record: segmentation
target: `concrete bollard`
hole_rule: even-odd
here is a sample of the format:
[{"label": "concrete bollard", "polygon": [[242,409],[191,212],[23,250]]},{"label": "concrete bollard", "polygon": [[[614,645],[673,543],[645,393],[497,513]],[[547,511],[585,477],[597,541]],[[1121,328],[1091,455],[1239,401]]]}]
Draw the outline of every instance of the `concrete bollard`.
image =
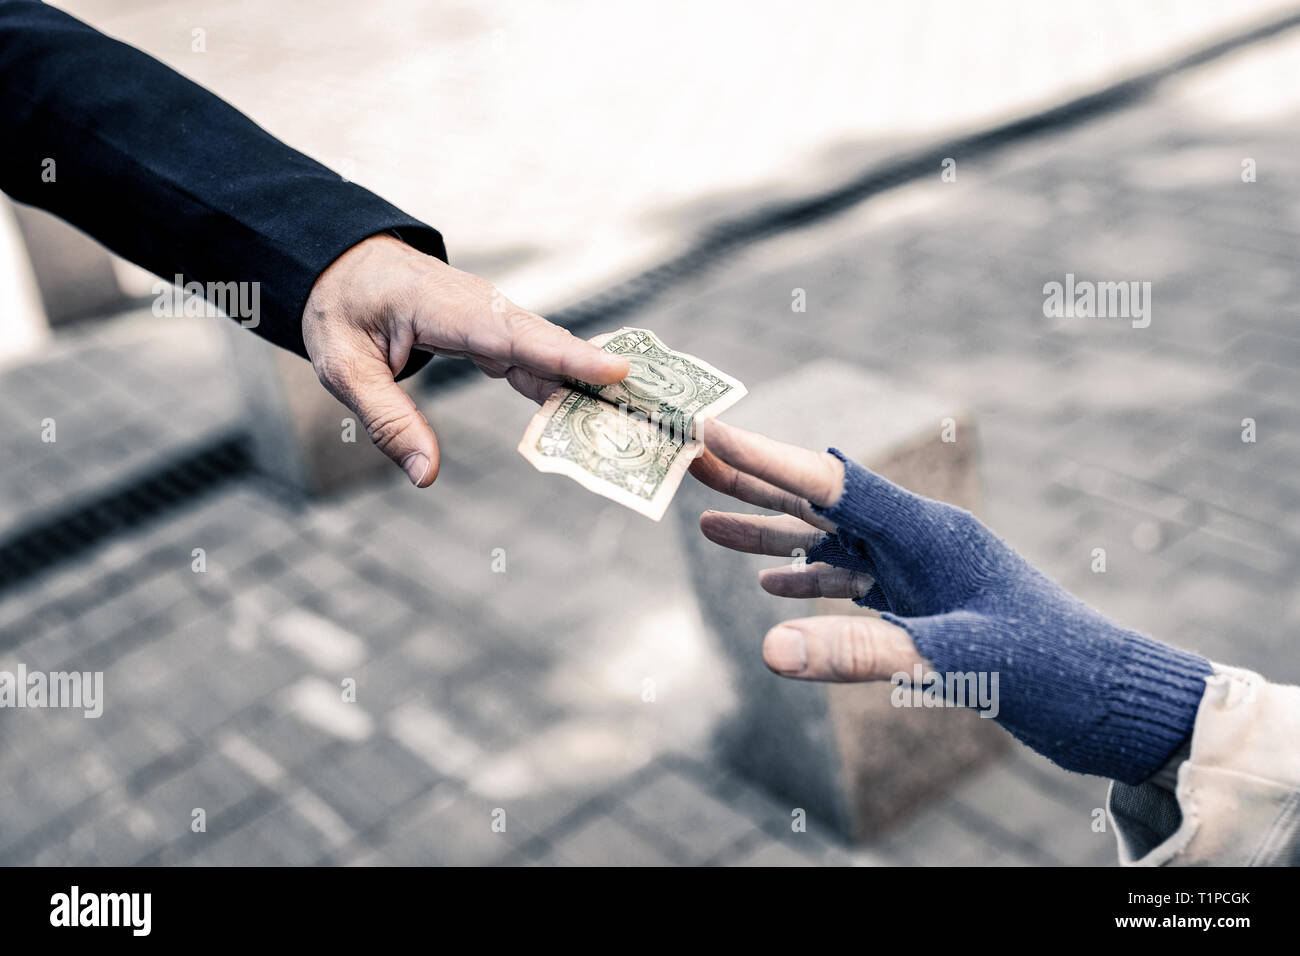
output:
[{"label": "concrete bollard", "polygon": [[228,320],[220,320],[227,333],[230,359],[248,408],[246,426],[252,439],[254,465],[261,471],[301,497],[326,495],[385,472],[393,467],[385,456],[372,444],[357,416],[328,393],[320,383],[309,361],[273,345]]},{"label": "concrete bollard", "polygon": [[15,209],[4,196],[0,196],[0,366],[31,354],[50,339],[50,330],[40,289],[25,239],[20,230]]},{"label": "concrete bollard", "polygon": [[110,314],[129,305],[114,271],[112,254],[92,238],[56,216],[37,208],[16,204],[13,209],[20,232],[24,240],[49,324],[53,327],[67,322]]},{"label": "concrete bollard", "polygon": [[[698,514],[707,509],[753,511],[688,479],[675,504],[703,616],[729,660],[739,702],[736,713],[720,727],[717,741],[725,762],[793,807],[802,808],[848,839],[869,839],[882,833],[1005,747],[1007,737],[993,722],[962,708],[901,709],[891,705],[889,683],[830,685],[787,680],[771,674],[761,661],[760,646],[764,632],[783,619],[816,614],[875,613],[840,600],[797,601],[769,596],[757,586],[757,569],[780,565],[780,558],[738,555],[708,542],[698,530]],[[963,412],[937,399],[900,390],[891,382],[836,361],[817,361],[758,388],[722,417],[729,423],[765,433],[773,438],[820,450],[833,445],[907,489],[976,511],[979,503],[976,442],[970,420]]]}]

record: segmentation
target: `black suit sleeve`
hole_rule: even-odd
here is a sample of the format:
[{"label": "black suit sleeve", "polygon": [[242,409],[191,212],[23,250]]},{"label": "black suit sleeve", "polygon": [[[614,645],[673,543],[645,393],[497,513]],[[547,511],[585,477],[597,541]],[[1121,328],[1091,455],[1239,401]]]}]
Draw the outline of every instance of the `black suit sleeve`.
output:
[{"label": "black suit sleeve", "polygon": [[[223,100],[144,53],[105,36],[63,12],[31,0],[0,0],[0,187],[14,199],[48,210],[77,226],[117,253],[170,281],[177,275],[201,283],[260,282],[261,317],[255,332],[305,357],[300,320],[311,286],[325,268],[351,246],[372,235],[392,231],[414,247],[446,261],[441,234],[277,140]],[[403,374],[409,374],[428,360],[428,354],[415,351]],[[53,182],[42,175],[53,159]]]}]

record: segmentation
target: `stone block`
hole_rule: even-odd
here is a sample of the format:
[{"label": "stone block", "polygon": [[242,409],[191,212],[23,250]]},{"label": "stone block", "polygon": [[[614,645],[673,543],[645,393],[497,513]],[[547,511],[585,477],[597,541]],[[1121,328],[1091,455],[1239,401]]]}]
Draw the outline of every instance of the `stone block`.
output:
[{"label": "stone block", "polygon": [[[770,673],[761,660],[760,645],[765,631],[783,619],[822,613],[874,613],[842,601],[796,601],[772,597],[758,589],[756,570],[781,563],[779,558],[751,558],[721,550],[698,532],[698,516],[705,509],[751,510],[688,480],[673,508],[683,526],[683,542],[704,618],[729,660],[740,705],[719,731],[718,743],[726,763],[791,807],[805,809],[814,822],[853,840],[875,838],[998,753],[1005,743],[1003,730],[965,709],[904,709],[891,706],[889,683],[834,685],[785,680]],[[762,432],[776,439],[818,449],[833,445],[909,490],[978,511],[977,443],[970,419],[961,409],[834,360],[812,362],[756,389],[723,417],[730,423]],[[955,441],[943,441],[945,425],[955,429]]]},{"label": "stone block", "polygon": [[[369,439],[359,418],[324,389],[308,361],[270,344],[231,321],[223,321],[230,343],[230,356],[249,410],[244,423],[252,438],[254,463],[259,470],[301,497],[329,494],[369,479],[393,467]],[[355,423],[345,427],[347,418]]]}]

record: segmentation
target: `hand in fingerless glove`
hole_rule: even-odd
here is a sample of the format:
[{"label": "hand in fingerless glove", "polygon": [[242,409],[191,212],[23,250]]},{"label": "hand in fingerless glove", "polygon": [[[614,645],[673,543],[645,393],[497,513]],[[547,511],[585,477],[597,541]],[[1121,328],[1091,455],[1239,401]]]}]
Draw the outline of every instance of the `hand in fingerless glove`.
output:
[{"label": "hand in fingerless glove", "polygon": [[877,583],[857,603],[880,610],[883,617],[907,630],[920,653],[941,673],[996,672],[999,676],[999,722],[1024,743],[1066,768],[1137,784],[1158,770],[1190,734],[1211,665],[1203,657],[1168,646],[1110,621],[1043,575],[965,510],[910,493],[831,450],[845,466],[844,492],[832,507],[812,509],[836,525],[836,532],[809,552],[808,559],[870,574]]}]

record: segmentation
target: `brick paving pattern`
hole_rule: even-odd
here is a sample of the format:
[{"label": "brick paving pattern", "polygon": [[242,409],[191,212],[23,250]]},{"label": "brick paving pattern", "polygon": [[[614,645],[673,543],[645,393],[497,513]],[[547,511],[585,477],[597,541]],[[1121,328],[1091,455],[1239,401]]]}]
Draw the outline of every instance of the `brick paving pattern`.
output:
[{"label": "brick paving pattern", "polygon": [[[424,401],[446,456],[437,486],[419,494],[398,475],[322,504],[299,508],[250,478],[9,592],[0,603],[0,668],[104,670],[107,706],[97,721],[61,711],[7,712],[0,723],[0,863],[363,864],[1107,864],[1115,860],[1113,835],[1091,830],[1107,784],[1061,771],[1021,748],[879,839],[848,848],[810,821],[807,834],[791,832],[791,811],[718,766],[709,753],[709,728],[728,705],[725,677],[699,626],[670,522],[656,526],[528,466],[513,450],[531,407],[497,383],[478,382]],[[1130,110],[987,157],[958,158],[958,182],[915,184],[819,226],[754,247],[635,317],[674,346],[708,357],[756,388],[792,364],[830,354],[967,404],[979,423],[987,523],[1073,591],[1129,626],[1283,681],[1300,682],[1291,636],[1300,628],[1300,330],[1300,159],[1294,122],[1226,125],[1203,117],[1174,90]],[[86,330],[42,362],[0,372],[0,495],[4,526],[57,510],[164,453],[227,429],[241,410],[212,335],[132,320]],[[1042,286],[1069,273],[1086,280],[1151,280],[1155,296],[1149,329],[1115,319],[1045,320]],[[39,442],[42,418],[57,419],[58,442]],[[1241,158],[1257,160],[1259,182],[1240,181]],[[792,289],[807,290],[808,312],[791,313]],[[1257,421],[1258,442],[1240,441],[1243,418]],[[206,549],[207,572],[191,571],[192,549]],[[1106,574],[1090,569],[1096,547],[1107,549]],[[505,549],[506,573],[492,571],[492,549]],[[640,699],[645,676],[659,688],[653,704]],[[340,699],[346,679],[355,680],[356,702]],[[206,832],[191,829],[195,809],[205,812]]]}]

